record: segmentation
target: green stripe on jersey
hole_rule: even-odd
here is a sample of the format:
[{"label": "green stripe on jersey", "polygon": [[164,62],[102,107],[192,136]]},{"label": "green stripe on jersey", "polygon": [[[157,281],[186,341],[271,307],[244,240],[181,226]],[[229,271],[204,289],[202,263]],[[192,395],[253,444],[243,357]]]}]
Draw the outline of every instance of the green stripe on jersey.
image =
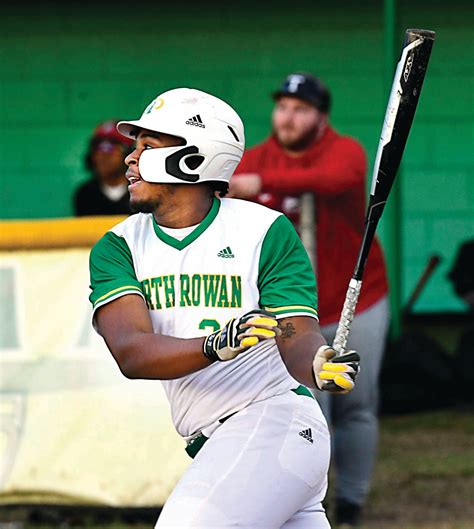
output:
[{"label": "green stripe on jersey", "polygon": [[259,270],[258,285],[260,293],[259,304],[280,316],[300,314],[317,317],[317,298],[315,277],[306,251],[293,226],[287,217],[281,215],[273,223],[268,230],[262,245],[259,263]]},{"label": "green stripe on jersey", "polygon": [[125,239],[109,231],[95,244],[91,251],[90,258],[90,269],[91,293],[89,298],[94,307],[101,305],[111,300],[126,294],[133,293],[143,294],[140,282],[136,278],[131,252]]},{"label": "green stripe on jersey", "polygon": [[94,307],[98,305],[126,294],[131,293],[139,293],[143,296],[143,292],[138,287],[131,285],[125,285],[127,286],[120,287],[112,290],[100,297],[94,302]]}]

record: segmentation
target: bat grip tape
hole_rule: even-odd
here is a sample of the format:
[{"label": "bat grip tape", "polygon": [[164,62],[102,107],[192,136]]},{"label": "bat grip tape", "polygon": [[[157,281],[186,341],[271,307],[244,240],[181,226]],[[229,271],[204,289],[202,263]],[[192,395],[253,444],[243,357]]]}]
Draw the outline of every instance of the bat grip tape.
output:
[{"label": "bat grip tape", "polygon": [[339,355],[345,352],[351,325],[355,314],[356,307],[360,293],[362,282],[361,280],[351,279],[346,295],[345,301],[336,332],[332,347]]}]

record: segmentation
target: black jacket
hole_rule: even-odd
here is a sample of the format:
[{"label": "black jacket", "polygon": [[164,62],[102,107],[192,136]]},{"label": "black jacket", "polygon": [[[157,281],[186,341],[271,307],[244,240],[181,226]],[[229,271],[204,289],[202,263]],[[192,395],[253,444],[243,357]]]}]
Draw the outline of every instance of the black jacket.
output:
[{"label": "black jacket", "polygon": [[129,203],[129,194],[127,189],[123,196],[117,201],[110,200],[102,191],[97,180],[91,179],[78,187],[74,196],[74,213],[76,216],[99,215],[114,215],[131,214]]}]

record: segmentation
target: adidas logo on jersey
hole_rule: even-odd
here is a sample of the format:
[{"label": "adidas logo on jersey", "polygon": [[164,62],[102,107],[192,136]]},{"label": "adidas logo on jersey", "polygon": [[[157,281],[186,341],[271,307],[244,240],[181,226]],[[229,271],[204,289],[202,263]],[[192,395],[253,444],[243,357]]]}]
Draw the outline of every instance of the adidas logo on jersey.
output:
[{"label": "adidas logo on jersey", "polygon": [[233,258],[235,257],[230,247],[228,246],[217,253],[218,258],[219,257],[226,258]]},{"label": "adidas logo on jersey", "polygon": [[313,443],[311,428],[303,430],[298,434],[307,440],[311,443]]},{"label": "adidas logo on jersey", "polygon": [[197,126],[198,127],[205,128],[205,127],[199,114],[197,115],[192,117],[188,119],[185,123],[189,125]]}]

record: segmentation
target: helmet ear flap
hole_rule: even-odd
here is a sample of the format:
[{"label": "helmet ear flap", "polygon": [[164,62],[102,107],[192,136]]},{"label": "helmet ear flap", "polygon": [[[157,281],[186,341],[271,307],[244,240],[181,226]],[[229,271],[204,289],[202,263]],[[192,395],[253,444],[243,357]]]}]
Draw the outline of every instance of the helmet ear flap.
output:
[{"label": "helmet ear flap", "polygon": [[[180,164],[181,160],[189,155],[194,155],[190,158],[203,158],[198,165],[199,167],[204,159],[203,155],[198,155],[199,149],[195,146],[188,146],[181,149],[168,156],[165,160],[165,167],[167,173],[183,181],[194,183],[199,180],[199,174],[186,173],[181,169]],[[192,169],[185,161],[185,165]]]}]

